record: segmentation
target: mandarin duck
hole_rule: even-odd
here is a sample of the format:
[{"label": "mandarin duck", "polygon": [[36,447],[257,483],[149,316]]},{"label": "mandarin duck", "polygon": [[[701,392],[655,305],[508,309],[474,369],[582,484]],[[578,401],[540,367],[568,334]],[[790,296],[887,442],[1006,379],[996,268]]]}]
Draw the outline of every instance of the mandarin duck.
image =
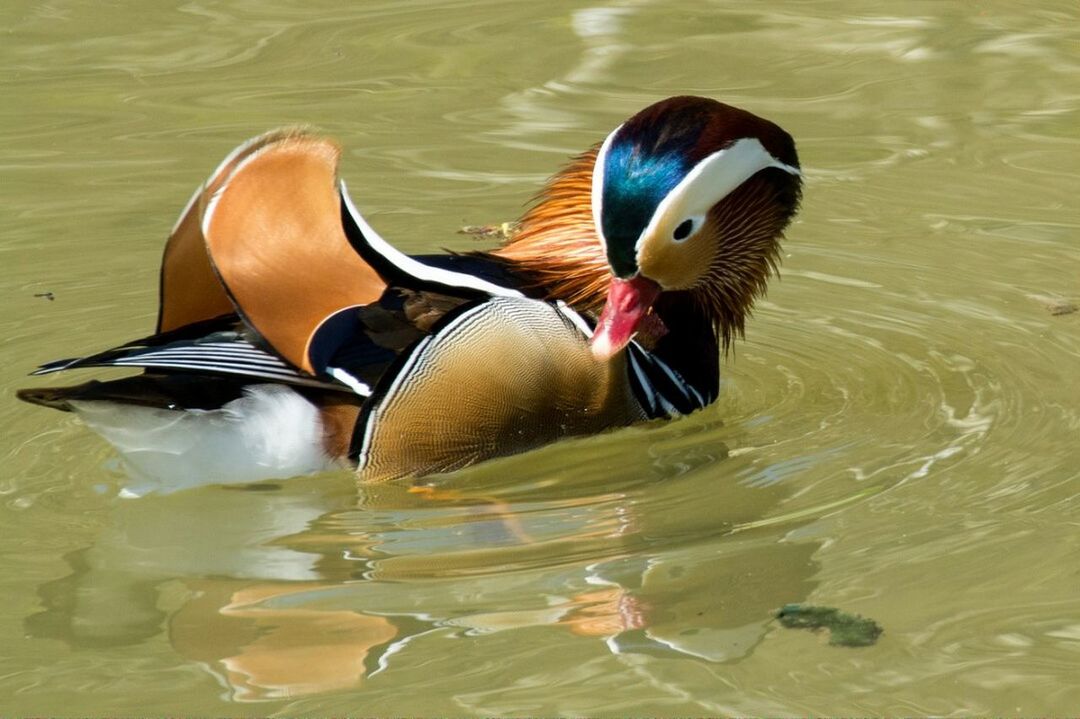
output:
[{"label": "mandarin duck", "polygon": [[160,274],[160,302],[155,334],[97,354],[43,364],[33,375],[87,367],[138,367],[142,374],[66,387],[23,389],[17,395],[26,401],[80,414],[85,422],[121,451],[134,475],[149,482],[136,493],[208,482],[252,482],[353,465],[363,480],[382,480],[450,471],[493,457],[521,452],[559,439],[694,412],[718,398],[720,356],[737,334],[778,261],[779,242],[801,199],[801,172],[793,140],[781,127],[746,111],[702,97],[671,97],[643,109],[551,178],[504,245],[487,251],[408,256],[384,240],[357,210],[338,175],[339,145],[301,130],[281,130],[254,138],[233,151],[195,193],[167,239]]}]

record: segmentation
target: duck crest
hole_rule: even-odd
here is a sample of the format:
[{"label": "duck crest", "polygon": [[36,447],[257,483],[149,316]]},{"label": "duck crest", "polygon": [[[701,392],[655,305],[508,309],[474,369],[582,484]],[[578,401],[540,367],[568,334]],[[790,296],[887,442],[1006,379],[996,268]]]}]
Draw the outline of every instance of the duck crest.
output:
[{"label": "duck crest", "polygon": [[591,201],[593,171],[599,144],[576,157],[562,170],[552,177],[534,199],[532,205],[519,220],[519,229],[505,245],[490,252],[494,256],[513,265],[528,281],[547,296],[561,299],[580,311],[597,312],[602,308],[611,274],[594,223]]}]

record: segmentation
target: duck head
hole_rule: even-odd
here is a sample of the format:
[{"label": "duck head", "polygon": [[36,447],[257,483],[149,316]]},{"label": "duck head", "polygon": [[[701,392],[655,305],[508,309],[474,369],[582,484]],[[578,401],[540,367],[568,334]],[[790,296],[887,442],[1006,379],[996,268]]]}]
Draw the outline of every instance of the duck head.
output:
[{"label": "duck head", "polygon": [[703,97],[673,97],[647,107],[610,133],[596,153],[591,175],[592,218],[611,277],[604,307],[591,342],[593,355],[604,361],[624,348],[665,293],[686,292],[713,320],[726,346],[733,333],[742,333],[745,317],[777,262],[780,236],[797,209],[801,191],[801,175],[793,138],[779,126],[738,108]]}]

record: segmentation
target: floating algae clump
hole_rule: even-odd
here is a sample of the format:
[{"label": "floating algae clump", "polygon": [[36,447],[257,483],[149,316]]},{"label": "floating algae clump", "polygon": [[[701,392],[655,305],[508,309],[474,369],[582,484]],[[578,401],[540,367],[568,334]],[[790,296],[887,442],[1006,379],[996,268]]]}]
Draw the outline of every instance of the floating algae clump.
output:
[{"label": "floating algae clump", "polygon": [[782,625],[787,628],[816,630],[829,629],[831,645],[853,647],[873,645],[884,630],[873,620],[828,607],[793,604],[783,606],[776,616]]}]

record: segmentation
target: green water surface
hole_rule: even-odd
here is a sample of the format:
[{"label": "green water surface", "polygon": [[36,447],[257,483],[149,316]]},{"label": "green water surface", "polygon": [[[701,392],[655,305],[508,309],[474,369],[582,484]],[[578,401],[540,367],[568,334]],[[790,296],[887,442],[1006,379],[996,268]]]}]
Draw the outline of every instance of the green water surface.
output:
[{"label": "green water surface", "polygon": [[[1080,7],[1074,2],[812,0],[759,3],[623,0],[588,2],[84,2],[7,0],[0,9],[0,609],[0,715],[925,715],[1065,715],[1080,711],[1080,311],[1080,144]],[[807,180],[803,209],[786,240],[782,271],[724,368],[721,400],[693,417],[561,444],[440,478],[437,495],[410,492],[410,483],[360,488],[346,472],[238,489],[214,487],[125,501],[114,453],[70,416],[15,402],[14,388],[55,383],[25,376],[39,362],[109,347],[152,330],[161,244],[192,190],[237,142],[275,126],[309,122],[345,143],[343,177],[374,227],[407,252],[479,246],[456,227],[513,219],[549,173],[647,103],[678,93],[706,94],[780,122],[797,140]],[[789,603],[828,607],[874,619],[885,631],[871,647],[830,646],[827,634],[785,629],[774,618]]]}]

